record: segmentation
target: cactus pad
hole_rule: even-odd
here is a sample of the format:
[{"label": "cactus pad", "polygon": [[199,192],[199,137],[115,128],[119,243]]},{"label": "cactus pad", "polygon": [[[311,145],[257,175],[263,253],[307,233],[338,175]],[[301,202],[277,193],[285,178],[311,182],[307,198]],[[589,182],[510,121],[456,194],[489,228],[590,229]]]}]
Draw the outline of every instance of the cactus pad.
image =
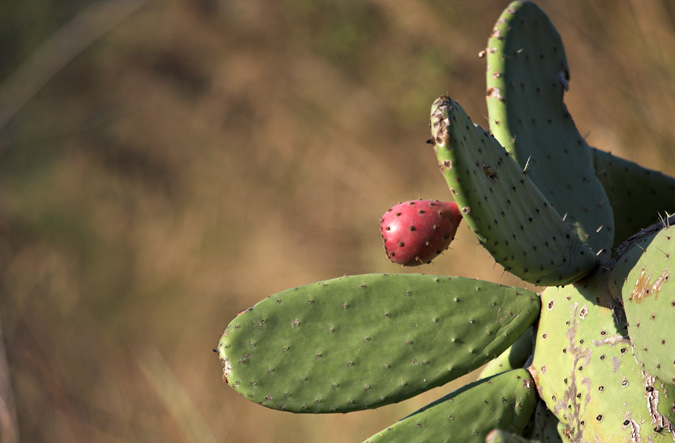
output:
[{"label": "cactus pad", "polygon": [[629,332],[637,359],[641,362],[643,370],[665,382],[675,384],[675,338],[672,333],[672,327],[675,316],[675,284],[670,276],[675,270],[675,229],[661,225],[663,229],[646,237],[635,245],[619,259],[616,269],[613,274],[614,282],[620,285],[627,319]]},{"label": "cactus pad", "polygon": [[430,441],[447,442],[451,441],[464,442],[484,442],[488,433],[494,429],[501,429],[511,432],[521,433],[529,422],[535,408],[536,400],[535,388],[530,374],[524,368],[507,372],[472,383],[428,405],[384,430],[370,437],[363,443],[392,442],[421,442]]},{"label": "cactus pad", "polygon": [[665,175],[660,172],[648,169],[630,161],[597,149],[592,149],[594,166],[597,174],[610,200],[613,209],[616,232],[614,242],[615,247],[632,235],[656,222],[667,213],[675,213],[675,178]]},{"label": "cactus pad", "polygon": [[505,147],[520,166],[527,169],[527,174],[581,239],[589,244],[594,251],[607,255],[612,247],[614,235],[614,222],[611,205],[603,187],[595,173],[590,148],[578,131],[563,101],[564,90],[568,87],[568,68],[562,41],[557,31],[545,13],[535,4],[528,2],[513,2],[500,17],[488,42],[487,53],[487,101],[491,130],[497,140]]},{"label": "cactus pad", "polygon": [[542,443],[561,443],[568,442],[569,438],[564,434],[568,433],[567,427],[561,424],[555,415],[548,409],[543,401],[539,401],[535,409],[534,420],[534,426],[530,438],[534,441]]},{"label": "cactus pad", "polygon": [[510,432],[499,429],[495,429],[487,435],[485,439],[485,443],[529,443],[532,441],[528,439],[519,435],[514,434]]},{"label": "cactus pad", "polygon": [[537,384],[540,396],[561,423],[567,426],[570,439],[576,441],[645,441],[661,439],[663,434],[669,439],[675,430],[671,424],[674,414],[675,387],[664,384],[644,373],[634,359],[630,342],[625,336],[625,330],[610,307],[613,301],[606,288],[609,271],[598,271],[594,276],[573,286],[547,289],[542,295],[542,312],[536,339],[534,359],[530,370]]},{"label": "cactus pad", "polygon": [[435,149],[441,170],[461,210],[463,216],[482,244],[506,270],[526,281],[540,285],[561,285],[577,280],[589,272],[598,262],[596,255],[562,220],[560,216],[523,171],[513,160],[495,138],[473,123],[462,108],[449,97],[442,96],[433,103],[431,117],[432,133],[436,145]]},{"label": "cactus pad", "polygon": [[218,346],[226,380],[232,387],[250,400],[271,408],[297,412],[344,412],[372,408],[406,399],[428,389],[444,384],[479,367],[505,350],[536,320],[540,305],[538,296],[530,291],[464,278],[409,274],[371,274],[339,278],[287,290],[267,298],[234,319],[226,329]]},{"label": "cactus pad", "polygon": [[527,361],[532,354],[533,346],[533,337],[532,326],[526,330],[526,331],[517,341],[495,359],[489,362],[481,372],[479,378],[486,378],[507,371],[524,367]]}]

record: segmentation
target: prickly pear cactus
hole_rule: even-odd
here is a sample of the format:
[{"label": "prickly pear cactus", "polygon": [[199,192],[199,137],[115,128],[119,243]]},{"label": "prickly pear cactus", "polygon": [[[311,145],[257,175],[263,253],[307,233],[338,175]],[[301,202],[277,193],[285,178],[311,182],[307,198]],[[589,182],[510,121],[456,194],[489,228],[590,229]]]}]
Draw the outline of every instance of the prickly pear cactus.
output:
[{"label": "prickly pear cactus", "polygon": [[265,299],[239,314],[227,327],[217,347],[226,383],[246,398],[268,408],[297,413],[353,412],[401,401],[485,366],[476,381],[434,402],[365,440],[371,442],[475,441],[480,442],[639,442],[675,441],[675,286],[669,278],[675,264],[675,215],[675,179],[586,145],[562,100],[569,85],[569,70],[560,36],[546,14],[532,2],[512,2],[499,18],[487,44],[487,100],[491,131],[475,125],[459,104],[446,95],[433,102],[430,122],[435,155],[454,202],[443,203],[425,200],[398,211],[385,213],[380,224],[388,257],[402,265],[420,265],[434,259],[451,241],[461,216],[486,250],[513,275],[543,288],[540,293],[467,278],[417,274],[370,274],[344,277],[289,289]]}]

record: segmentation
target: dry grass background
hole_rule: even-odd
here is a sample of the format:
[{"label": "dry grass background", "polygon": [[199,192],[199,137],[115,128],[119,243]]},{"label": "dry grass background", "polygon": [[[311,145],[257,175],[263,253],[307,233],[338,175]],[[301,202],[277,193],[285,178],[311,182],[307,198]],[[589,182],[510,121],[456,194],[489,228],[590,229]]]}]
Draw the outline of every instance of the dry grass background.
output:
[{"label": "dry grass background", "polygon": [[[446,91],[462,104],[475,121],[485,126],[484,61],[477,56],[506,1],[260,0],[151,0],[75,58],[47,83],[0,132],[0,315],[21,439],[27,442],[55,441],[336,442],[359,441],[454,387],[457,383],[380,410],[332,416],[294,415],[258,407],[222,384],[219,359],[211,352],[225,326],[238,312],[270,294],[293,286],[347,274],[401,271],[385,259],[378,233],[378,217],[394,202],[421,197],[450,198],[427,140],[429,104]],[[566,101],[580,129],[592,145],[675,175],[675,55],[675,4],[671,1],[541,1],[537,2],[549,13],[565,41],[572,77]],[[83,0],[4,0],[0,6],[0,79],[5,79],[46,40],[91,2]],[[475,277],[516,285],[462,227],[453,248],[433,264],[415,271]]]}]

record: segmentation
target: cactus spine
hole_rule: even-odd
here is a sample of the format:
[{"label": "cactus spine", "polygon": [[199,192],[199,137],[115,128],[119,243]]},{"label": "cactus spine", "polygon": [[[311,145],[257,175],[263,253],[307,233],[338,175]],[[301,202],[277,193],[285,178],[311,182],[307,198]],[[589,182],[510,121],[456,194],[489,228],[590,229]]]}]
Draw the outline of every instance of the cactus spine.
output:
[{"label": "cactus spine", "polygon": [[491,131],[473,124],[460,105],[445,95],[433,103],[431,115],[432,141],[440,168],[463,217],[480,242],[505,269],[524,280],[545,287],[540,294],[467,278],[411,274],[370,274],[339,278],[290,289],[266,298],[234,319],[224,332],[217,349],[227,383],[250,400],[267,407],[293,412],[349,412],[398,402],[463,375],[487,363],[480,379],[434,402],[375,435],[366,441],[610,442],[675,441],[675,342],[674,337],[675,285],[671,281],[675,245],[669,212],[675,205],[675,179],[589,147],[578,132],[562,98],[570,79],[561,38],[544,12],[531,2],[512,2],[501,15],[488,42],[487,97]]}]

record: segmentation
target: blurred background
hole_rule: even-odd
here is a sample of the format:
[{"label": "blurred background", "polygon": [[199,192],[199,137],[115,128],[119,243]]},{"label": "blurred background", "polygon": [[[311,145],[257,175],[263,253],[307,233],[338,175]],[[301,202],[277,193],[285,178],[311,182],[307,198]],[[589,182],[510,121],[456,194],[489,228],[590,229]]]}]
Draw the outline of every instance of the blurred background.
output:
[{"label": "blurred background", "polygon": [[[4,349],[0,346],[0,390],[11,414],[0,413],[0,424],[15,417],[22,442],[344,442],[361,440],[468,380],[462,380],[397,405],[345,415],[293,415],[253,405],[224,384],[218,358],[211,350],[234,315],[270,294],[295,286],[346,274],[407,271],[387,262],[379,236],[378,217],[396,202],[416,198],[451,199],[427,140],[429,107],[438,95],[450,93],[479,125],[486,125],[484,61],[477,57],[507,1],[317,0],[2,0],[0,6],[0,320]],[[566,101],[581,133],[592,145],[669,174],[675,174],[675,3],[671,1],[539,1],[564,37],[572,78]],[[463,225],[452,248],[432,264],[411,271],[457,275],[521,285],[497,266]]]}]

